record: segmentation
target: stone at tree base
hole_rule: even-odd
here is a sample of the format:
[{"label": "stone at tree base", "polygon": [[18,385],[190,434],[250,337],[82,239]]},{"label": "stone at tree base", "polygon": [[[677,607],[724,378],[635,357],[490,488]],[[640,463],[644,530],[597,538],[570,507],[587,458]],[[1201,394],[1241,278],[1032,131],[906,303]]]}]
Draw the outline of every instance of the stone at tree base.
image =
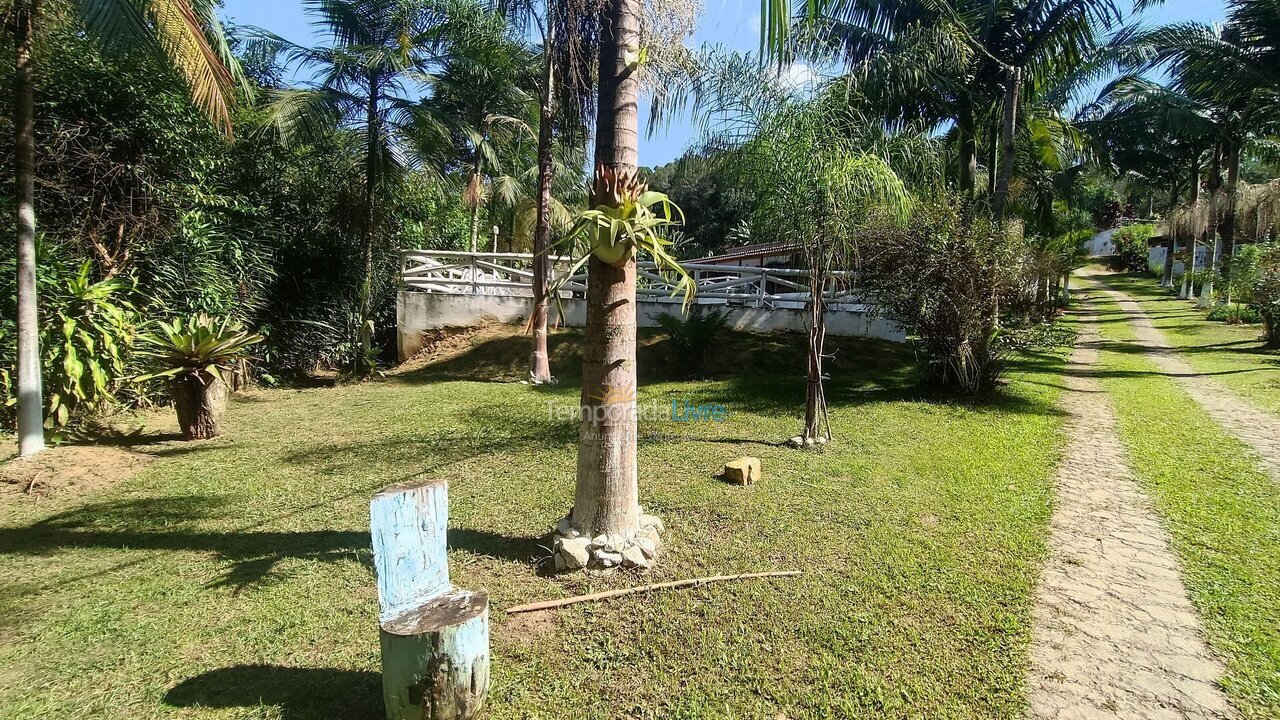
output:
[{"label": "stone at tree base", "polygon": [[622,564],[623,558],[623,553],[615,552],[600,549],[592,552],[592,556],[600,565],[606,568],[615,567]]},{"label": "stone at tree base", "polygon": [[653,526],[642,526],[636,533],[636,539],[637,543],[647,543],[655,548],[660,545],[661,541],[658,529]]},{"label": "stone at tree base", "polygon": [[665,529],[661,520],[651,515],[641,514],[637,528],[631,531],[603,533],[590,537],[582,535],[562,521],[557,526],[553,547],[553,562],[557,571],[588,569],[612,570],[619,567],[632,568],[649,568],[656,559],[661,542],[660,535]]},{"label": "stone at tree base", "polygon": [[625,549],[622,553],[622,565],[625,567],[639,567],[643,568],[648,567],[651,563],[651,559],[647,556],[639,543],[637,543]]},{"label": "stone at tree base", "polygon": [[803,436],[794,436],[787,441],[787,443],[790,447],[797,448],[803,447],[805,439]]},{"label": "stone at tree base", "polygon": [[740,485],[751,485],[760,479],[761,473],[761,461],[754,457],[742,457],[725,464],[722,475],[730,482]]},{"label": "stone at tree base", "polygon": [[579,536],[579,532],[571,526],[570,518],[566,517],[561,519],[557,525],[557,529],[556,531],[559,536],[567,538],[575,538]]},{"label": "stone at tree base", "polygon": [[665,532],[665,526],[661,519],[653,515],[642,514],[639,519],[639,524],[641,528],[653,528],[656,532],[660,534]]},{"label": "stone at tree base", "polygon": [[557,540],[556,547],[556,557],[562,559],[566,569],[579,569],[585,567],[590,560],[589,542],[586,538],[578,537],[562,537]]}]

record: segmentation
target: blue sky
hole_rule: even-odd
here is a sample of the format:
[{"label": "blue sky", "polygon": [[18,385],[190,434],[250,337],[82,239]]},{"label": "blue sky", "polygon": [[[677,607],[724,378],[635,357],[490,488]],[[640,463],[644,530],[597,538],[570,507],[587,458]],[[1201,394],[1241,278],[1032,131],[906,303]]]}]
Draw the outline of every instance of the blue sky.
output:
[{"label": "blue sky", "polygon": [[[695,47],[705,43],[718,43],[737,50],[752,51],[758,49],[760,8],[759,0],[704,0],[704,10],[692,43]],[[234,23],[262,27],[295,42],[310,44],[321,40],[314,37],[301,3],[296,0],[224,0],[224,17]],[[1157,24],[1188,20],[1208,22],[1221,21],[1225,15],[1223,0],[1174,0],[1146,11],[1144,18],[1146,23]],[[650,166],[662,164],[679,156],[696,139],[687,123],[676,123],[652,138],[647,138],[643,127],[640,151],[641,164]],[[647,116],[647,106],[641,106],[642,123]]]}]

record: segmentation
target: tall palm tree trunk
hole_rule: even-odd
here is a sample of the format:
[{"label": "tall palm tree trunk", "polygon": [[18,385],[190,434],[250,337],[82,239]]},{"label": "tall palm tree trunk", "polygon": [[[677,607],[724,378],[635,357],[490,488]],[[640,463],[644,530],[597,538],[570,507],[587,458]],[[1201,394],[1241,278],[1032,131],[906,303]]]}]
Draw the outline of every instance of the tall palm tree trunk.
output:
[{"label": "tall palm tree trunk", "polygon": [[40,362],[35,253],[36,227],[34,185],[35,163],[33,70],[32,65],[32,39],[34,18],[38,5],[38,0],[19,0],[15,3],[16,23],[16,67],[14,89],[15,165],[17,220],[17,374],[19,451],[21,456],[32,455],[44,450],[42,382]]},{"label": "tall palm tree trunk", "polygon": [[993,210],[998,219],[1004,219],[1010,183],[1013,171],[1016,133],[1019,113],[1022,78],[1022,69],[1017,67],[1009,69],[1009,76],[1005,92],[1001,139],[1001,154],[998,178],[993,203]]},{"label": "tall palm tree trunk", "polygon": [[534,305],[531,323],[533,334],[533,350],[531,356],[530,380],[536,384],[549,383],[553,380],[549,366],[548,331],[549,300],[546,295],[550,267],[551,225],[550,209],[552,196],[554,138],[553,129],[555,107],[554,84],[554,65],[555,23],[548,18],[548,32],[544,44],[544,78],[539,120],[538,153],[539,177],[536,226],[534,235],[533,284],[532,290]]},{"label": "tall palm tree trunk", "polygon": [[[1190,253],[1189,259],[1184,268],[1179,298],[1184,299],[1188,298],[1192,292],[1190,280],[1194,271],[1197,251],[1197,244],[1198,234],[1194,226],[1191,231],[1191,244],[1189,249]],[[1188,198],[1190,206],[1194,209],[1200,200],[1200,183],[1199,158],[1193,161],[1193,169]]]},{"label": "tall palm tree trunk", "polygon": [[[1176,237],[1172,227],[1172,220],[1177,208],[1178,194],[1178,182],[1175,181],[1171,187],[1167,215],[1169,219],[1168,226],[1168,238],[1165,245],[1165,259],[1161,274],[1160,286],[1167,287],[1172,286],[1174,256],[1176,248]],[[1192,177],[1193,183],[1196,178]]]},{"label": "tall palm tree trunk", "polygon": [[1235,243],[1235,235],[1238,185],[1241,166],[1241,141],[1234,140],[1229,144],[1225,159],[1226,165],[1226,172],[1223,203],[1221,220],[1218,226],[1218,233],[1227,259],[1233,254]]},{"label": "tall palm tree trunk", "polygon": [[[594,257],[590,258],[581,403],[583,414],[580,430],[575,499],[571,521],[573,528],[589,537],[605,534],[633,534],[639,525],[637,461],[636,344],[636,266],[633,258],[616,267]],[[632,65],[639,52],[640,0],[610,0],[604,9],[600,40],[595,161],[597,173],[606,168],[630,177],[635,173],[638,156],[638,81]]]},{"label": "tall palm tree trunk", "polygon": [[378,184],[380,171],[379,140],[381,131],[378,110],[379,78],[376,72],[370,72],[368,77],[369,89],[369,99],[367,107],[365,189],[364,266],[359,298],[359,326],[358,336],[360,351],[355,364],[357,374],[364,375],[372,372],[373,307],[374,245],[377,224],[376,209]]},{"label": "tall palm tree trunk", "polygon": [[1216,270],[1219,258],[1220,226],[1219,206],[1223,201],[1222,187],[1223,187],[1222,167],[1230,152],[1231,140],[1222,140],[1215,149],[1210,170],[1208,185],[1210,201],[1210,216],[1206,226],[1206,237],[1209,255],[1205,276],[1201,284],[1198,306],[1203,308],[1211,305],[1213,301],[1213,274]]},{"label": "tall palm tree trunk", "polygon": [[957,120],[958,142],[959,146],[958,185],[962,195],[972,196],[975,188],[977,169],[977,150],[976,121],[972,105],[966,101],[960,107]]}]

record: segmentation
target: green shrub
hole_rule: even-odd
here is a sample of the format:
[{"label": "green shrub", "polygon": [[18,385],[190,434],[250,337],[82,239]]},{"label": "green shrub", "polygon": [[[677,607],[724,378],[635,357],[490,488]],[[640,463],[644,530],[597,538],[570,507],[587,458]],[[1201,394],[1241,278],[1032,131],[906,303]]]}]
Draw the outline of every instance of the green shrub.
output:
[{"label": "green shrub", "polygon": [[1227,299],[1228,303],[1251,303],[1253,298],[1253,289],[1259,278],[1259,248],[1255,245],[1244,245],[1237,248],[1227,264],[1225,275]]},{"label": "green shrub", "polygon": [[921,347],[922,374],[927,382],[968,394],[993,389],[1005,371],[1008,354],[1013,349],[997,321],[1000,310],[1027,287],[1031,280],[1025,272],[1023,239],[1007,227],[988,218],[963,201],[953,200],[944,203],[919,207],[905,227],[865,232],[860,245],[862,254],[861,281],[871,302],[906,330]]},{"label": "green shrub", "polygon": [[703,312],[701,306],[693,305],[687,317],[682,317],[669,313],[661,313],[656,319],[660,326],[666,333],[673,349],[675,361],[686,375],[695,375],[701,371],[705,362],[707,353],[718,336],[727,326],[727,312],[720,310]]},{"label": "green shrub", "polygon": [[[116,394],[129,382],[129,352],[136,333],[137,312],[125,297],[128,289],[125,284],[114,280],[92,281],[92,265],[87,260],[70,273],[61,258],[43,256],[40,261],[38,276],[41,364],[44,389],[46,428],[57,431],[73,429],[89,421],[117,400]],[[16,327],[9,315],[0,331],[0,402],[5,408],[4,423],[11,426],[17,402],[16,391],[9,368],[16,366]]]},{"label": "green shrub", "polygon": [[1210,320],[1221,321],[1230,324],[1256,324],[1261,322],[1261,317],[1257,310],[1247,305],[1233,303],[1219,305],[1211,310],[1206,317]]},{"label": "green shrub", "polygon": [[138,378],[144,380],[159,378],[176,378],[189,376],[206,382],[215,379],[231,384],[228,375],[236,362],[247,357],[248,348],[262,341],[263,337],[248,331],[240,324],[229,319],[217,320],[205,315],[196,315],[183,320],[176,319],[168,323],[159,322],[157,331],[139,337],[139,355],[155,366],[155,370]]},{"label": "green shrub", "polygon": [[1150,224],[1134,224],[1117,229],[1113,234],[1112,239],[1116,254],[1112,260],[1112,265],[1118,269],[1135,272],[1148,270],[1149,252],[1148,240],[1155,236],[1155,226]]},{"label": "green shrub", "polygon": [[1280,243],[1272,241],[1257,246],[1257,278],[1253,285],[1251,306],[1257,311],[1264,325],[1267,345],[1280,345]]}]

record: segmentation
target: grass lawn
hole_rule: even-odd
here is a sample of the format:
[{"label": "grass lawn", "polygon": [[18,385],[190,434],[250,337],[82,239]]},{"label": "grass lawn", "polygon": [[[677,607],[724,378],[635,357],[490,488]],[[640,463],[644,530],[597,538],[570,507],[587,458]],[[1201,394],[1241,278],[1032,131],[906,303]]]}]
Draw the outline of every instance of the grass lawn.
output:
[{"label": "grass lawn", "polygon": [[1166,339],[1198,372],[1207,373],[1262,409],[1280,414],[1280,350],[1266,350],[1261,341],[1262,325],[1232,325],[1206,319],[1207,311],[1195,308],[1195,301],[1179,299],[1160,286],[1154,276],[1136,273],[1098,277],[1105,285],[1124,292],[1137,301]]},{"label": "grass lawn", "polygon": [[[1101,354],[1102,383],[1112,398],[1135,473],[1153,499],[1170,532],[1193,601],[1200,612],[1213,647],[1228,664],[1224,688],[1246,718],[1280,718],[1280,487],[1265,473],[1248,447],[1229,436],[1170,379],[1160,374],[1154,364],[1141,353],[1118,305],[1096,294],[1107,348]],[[1190,316],[1174,321],[1184,311],[1170,307],[1162,321],[1167,333],[1181,345],[1202,348],[1236,330]],[[1232,366],[1241,363],[1239,350],[1223,349],[1186,353],[1186,357],[1206,368]],[[1147,299],[1148,309],[1172,304],[1160,299]]]},{"label": "grass lawn", "polygon": [[[554,390],[468,379],[519,371],[527,339],[491,333],[449,359],[380,382],[324,389],[253,391],[233,402],[222,438],[198,444],[167,440],[173,420],[152,417],[143,436],[117,440],[157,459],[136,477],[93,493],[0,497],[0,718],[379,718],[381,709],[375,593],[367,529],[369,495],[386,485],[427,473],[451,481],[450,567],[455,585],[489,591],[493,608],[491,718],[636,717],[644,718],[1011,717],[1022,711],[1034,584],[1042,564],[1061,420],[1055,408],[1062,359],[1050,354],[1022,364],[1003,400],[977,405],[918,397],[906,349],[870,341],[839,341],[830,396],[836,441],[822,453],[788,450],[771,444],[797,433],[802,412],[801,339],[732,337],[717,346],[717,367],[758,366],[757,374],[684,381],[661,377],[664,348],[651,336],[643,341],[641,402],[685,399],[728,404],[729,421],[694,425],[661,420],[641,426],[641,501],[669,527],[662,563],[649,575],[555,576],[544,567],[546,535],[571,504],[576,436],[574,424],[548,421],[547,403],[577,403],[572,372]],[[805,569],[796,579],[739,582],[510,618],[501,610],[516,603],[704,574]],[[723,462],[744,453],[763,458],[765,481],[747,489],[713,479]],[[553,335],[556,370],[572,369],[578,334]]]}]

